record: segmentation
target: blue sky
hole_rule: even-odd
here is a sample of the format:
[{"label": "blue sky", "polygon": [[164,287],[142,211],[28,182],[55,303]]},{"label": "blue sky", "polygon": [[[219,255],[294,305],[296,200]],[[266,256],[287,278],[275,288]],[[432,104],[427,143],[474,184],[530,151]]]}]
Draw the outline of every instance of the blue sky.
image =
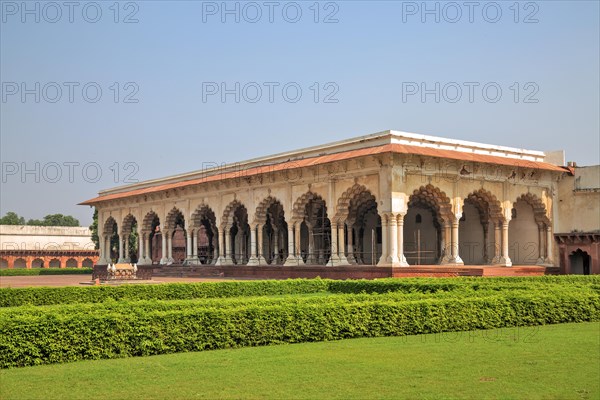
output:
[{"label": "blue sky", "polygon": [[100,189],[202,168],[203,163],[227,163],[390,129],[539,150],[565,149],[567,158],[585,166],[600,163],[599,84],[599,1],[484,2],[405,2],[351,1],[329,2],[204,2],[198,1],[74,2],[71,10],[61,2],[1,2],[0,68],[2,87],[0,110],[2,181],[0,212],[14,211],[28,218],[40,218],[49,213],[70,213],[89,225],[92,210],[75,204],[94,196]]}]

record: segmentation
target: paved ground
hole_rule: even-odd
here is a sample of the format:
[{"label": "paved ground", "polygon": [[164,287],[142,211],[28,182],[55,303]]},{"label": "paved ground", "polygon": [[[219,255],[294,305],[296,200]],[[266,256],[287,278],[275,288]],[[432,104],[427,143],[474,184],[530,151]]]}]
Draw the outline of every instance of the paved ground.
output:
[{"label": "paved ground", "polygon": [[[43,275],[41,276],[4,276],[0,277],[0,287],[15,287],[48,286],[82,286],[81,283],[91,283],[91,275]],[[159,277],[150,282],[153,283],[190,282],[213,282],[231,280],[226,278],[186,278],[164,277]]]}]

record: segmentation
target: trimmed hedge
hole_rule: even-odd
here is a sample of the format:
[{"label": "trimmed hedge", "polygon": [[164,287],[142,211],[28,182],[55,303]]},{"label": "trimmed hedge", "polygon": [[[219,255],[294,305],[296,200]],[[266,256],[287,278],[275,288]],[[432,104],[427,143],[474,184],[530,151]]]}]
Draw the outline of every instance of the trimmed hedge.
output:
[{"label": "trimmed hedge", "polygon": [[0,276],[26,276],[49,275],[58,275],[81,274],[92,274],[93,270],[92,268],[37,268],[33,269],[0,269]]},{"label": "trimmed hedge", "polygon": [[90,303],[98,303],[115,300],[170,300],[248,296],[254,296],[296,294],[326,292],[328,287],[327,281],[319,279],[312,280],[293,280],[277,281],[273,280],[257,281],[241,281],[194,283],[181,283],[145,285],[98,286],[76,287],[40,287],[18,288],[0,288],[0,307],[11,307],[25,305],[40,305]]},{"label": "trimmed hedge", "polygon": [[40,287],[18,288],[0,288],[0,307],[12,307],[24,305],[40,305],[94,303],[116,300],[175,300],[248,296],[265,296],[295,294],[306,294],[323,292],[338,293],[386,293],[390,292],[417,293],[433,293],[460,290],[493,290],[500,291],[520,289],[529,290],[551,287],[600,287],[600,275],[593,276],[559,276],[483,278],[415,278],[401,279],[393,278],[374,280],[345,280],[305,279],[187,283],[151,285],[93,286],[83,287]]},{"label": "trimmed hedge", "polygon": [[222,301],[225,307],[198,306],[198,301],[181,302],[180,308],[162,311],[137,308],[115,310],[100,308],[91,312],[74,314],[62,313],[60,307],[49,307],[46,311],[37,315],[0,313],[0,368],[6,368],[90,359],[116,358],[235,347],[343,339],[359,337],[405,335],[532,325],[600,320],[600,296],[590,291],[567,289],[549,291],[495,293],[484,297],[460,298],[458,293],[441,293],[442,298],[402,300],[399,293],[379,295],[342,295],[325,297],[326,301],[320,301],[316,298],[298,299],[282,299],[269,305],[266,299],[254,299],[255,303],[235,304],[234,299]]}]

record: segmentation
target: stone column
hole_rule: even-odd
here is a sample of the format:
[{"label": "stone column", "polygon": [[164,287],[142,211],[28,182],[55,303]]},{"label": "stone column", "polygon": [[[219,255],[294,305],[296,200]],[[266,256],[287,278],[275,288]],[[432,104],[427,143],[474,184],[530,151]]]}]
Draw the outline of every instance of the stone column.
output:
[{"label": "stone column", "polygon": [[489,221],[485,221],[487,222],[482,223],[483,231],[483,250],[482,248],[483,254],[483,262],[485,263],[489,263],[490,258],[488,252],[488,245],[487,247],[488,239],[488,235]]},{"label": "stone column", "polygon": [[161,257],[160,264],[164,265],[168,264],[169,260],[168,261],[167,244],[167,240],[168,232],[166,231],[161,231]]},{"label": "stone column", "polygon": [[553,260],[553,255],[552,251],[553,241],[552,230],[550,225],[546,225],[546,244],[545,248],[546,252],[545,264],[552,266],[554,265]]},{"label": "stone column", "polygon": [[268,265],[263,253],[264,251],[264,225],[258,225],[258,233],[257,237],[258,251],[257,256],[259,265]]},{"label": "stone column", "polygon": [[112,255],[111,240],[111,236],[110,234],[105,237],[105,247],[107,264],[111,264],[112,262]]},{"label": "stone column", "polygon": [[341,260],[339,256],[338,235],[338,227],[336,222],[332,222],[331,227],[331,252],[330,259],[327,265],[335,266],[340,265]]},{"label": "stone column", "polygon": [[151,264],[153,263],[150,244],[151,240],[150,235],[151,237],[151,232],[147,232],[145,236],[145,242],[146,240],[145,247],[145,254],[144,259],[146,264]]},{"label": "stone column", "polygon": [[225,251],[226,255],[225,257],[228,262],[232,264],[233,264],[233,246],[230,228],[227,228],[225,234],[225,242],[226,246]]},{"label": "stone column", "polygon": [[124,243],[124,256],[123,258],[126,263],[130,263],[129,250],[129,244],[130,234],[126,235],[125,234]]},{"label": "stone column", "polygon": [[508,235],[509,221],[502,221],[502,254],[499,261],[499,264],[508,267],[512,266],[512,262],[509,256],[509,239]]},{"label": "stone column", "polygon": [[399,266],[398,251],[398,237],[397,218],[397,214],[393,213],[389,213],[388,228],[389,233],[388,238],[388,247],[389,253],[387,259],[387,263],[392,264],[392,266]]},{"label": "stone column", "polygon": [[299,222],[295,224],[295,249],[296,261],[296,265],[303,265],[305,264],[301,256],[301,223]]},{"label": "stone column", "polygon": [[459,218],[455,218],[451,224],[452,228],[451,245],[451,257],[450,264],[457,265],[465,265],[459,254]]},{"label": "stone column", "polygon": [[340,221],[338,228],[338,233],[339,249],[338,253],[340,261],[340,265],[350,265],[350,264],[347,259],[345,253],[345,234],[344,223]]},{"label": "stone column", "polygon": [[405,267],[409,266],[405,257],[404,252],[404,234],[403,230],[404,218],[406,214],[402,213],[398,214],[397,221],[397,233],[398,243],[397,247],[399,263],[399,267]]},{"label": "stone column", "polygon": [[538,223],[538,245],[539,243],[538,252],[538,258],[536,261],[537,264],[543,264],[545,261],[545,254],[544,243],[546,239],[545,225],[542,222]]},{"label": "stone column", "polygon": [[288,256],[286,260],[285,261],[284,266],[293,266],[297,265],[297,259],[294,252],[294,230],[293,223],[290,221],[288,224],[288,235],[287,239],[288,249]]},{"label": "stone column", "polygon": [[452,235],[451,224],[445,221],[441,229],[441,241],[440,245],[442,246],[442,256],[439,262],[440,265],[447,264],[451,264],[452,254],[452,240],[451,233]]},{"label": "stone column", "polygon": [[490,264],[496,264],[500,263],[501,255],[501,223],[499,222],[495,222],[494,225],[494,256]]},{"label": "stone column", "polygon": [[118,263],[125,263],[125,261],[123,255],[123,238],[122,234],[119,234],[118,236],[119,240],[119,244],[118,253],[119,251]]},{"label": "stone column", "polygon": [[192,256],[194,259],[198,259],[198,235],[199,231],[195,230],[194,230],[192,238]]},{"label": "stone column", "polygon": [[104,235],[99,235],[99,259],[97,263],[98,265],[108,264],[107,260],[106,251],[106,241]]},{"label": "stone column", "polygon": [[144,253],[144,234],[143,232],[139,232],[138,239],[138,257],[137,264],[141,264],[144,263],[144,258],[145,260]]},{"label": "stone column", "polygon": [[172,264],[174,261],[173,257],[172,248],[173,232],[169,232],[171,231],[167,232],[167,254],[168,264]]},{"label": "stone column", "polygon": [[[385,215],[381,215],[382,231],[382,254],[377,265],[380,266],[386,266],[388,263],[387,259],[389,254],[388,251],[388,226],[387,215],[383,214]],[[376,249],[371,249],[372,252]]]},{"label": "stone column", "polygon": [[349,223],[347,224],[348,228],[348,235],[347,256],[347,261],[348,259],[349,264],[357,264],[356,259],[354,255],[354,234],[353,223]]},{"label": "stone column", "polygon": [[314,241],[314,233],[312,224],[307,223],[308,241],[308,245],[307,264],[311,265],[312,264],[316,264],[317,257],[316,257]]},{"label": "stone column", "polygon": [[228,230],[228,226],[222,226],[218,233],[219,239],[219,255],[214,265],[232,265],[232,260],[227,258],[228,254],[226,253],[231,246],[231,243],[227,243],[227,237],[230,236],[224,233]]},{"label": "stone column", "polygon": [[190,265],[196,265],[200,263],[197,254],[197,234],[198,232],[194,229],[190,228],[186,230],[186,259],[183,264]]},{"label": "stone column", "polygon": [[251,241],[250,257],[248,261],[247,265],[255,266],[259,265],[259,260],[257,256],[257,249],[256,251],[257,244],[256,225],[251,225],[250,231]]}]

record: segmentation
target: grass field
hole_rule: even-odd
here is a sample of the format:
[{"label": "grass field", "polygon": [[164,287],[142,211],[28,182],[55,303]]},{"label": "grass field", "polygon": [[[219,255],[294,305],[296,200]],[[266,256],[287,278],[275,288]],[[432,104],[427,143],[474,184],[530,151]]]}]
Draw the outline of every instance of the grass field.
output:
[{"label": "grass field", "polygon": [[357,339],[320,343],[311,343],[189,353],[112,360],[90,361],[5,370],[0,371],[0,399],[197,399],[305,399],[424,398],[513,399],[600,399],[600,323],[579,323],[402,337]]}]

